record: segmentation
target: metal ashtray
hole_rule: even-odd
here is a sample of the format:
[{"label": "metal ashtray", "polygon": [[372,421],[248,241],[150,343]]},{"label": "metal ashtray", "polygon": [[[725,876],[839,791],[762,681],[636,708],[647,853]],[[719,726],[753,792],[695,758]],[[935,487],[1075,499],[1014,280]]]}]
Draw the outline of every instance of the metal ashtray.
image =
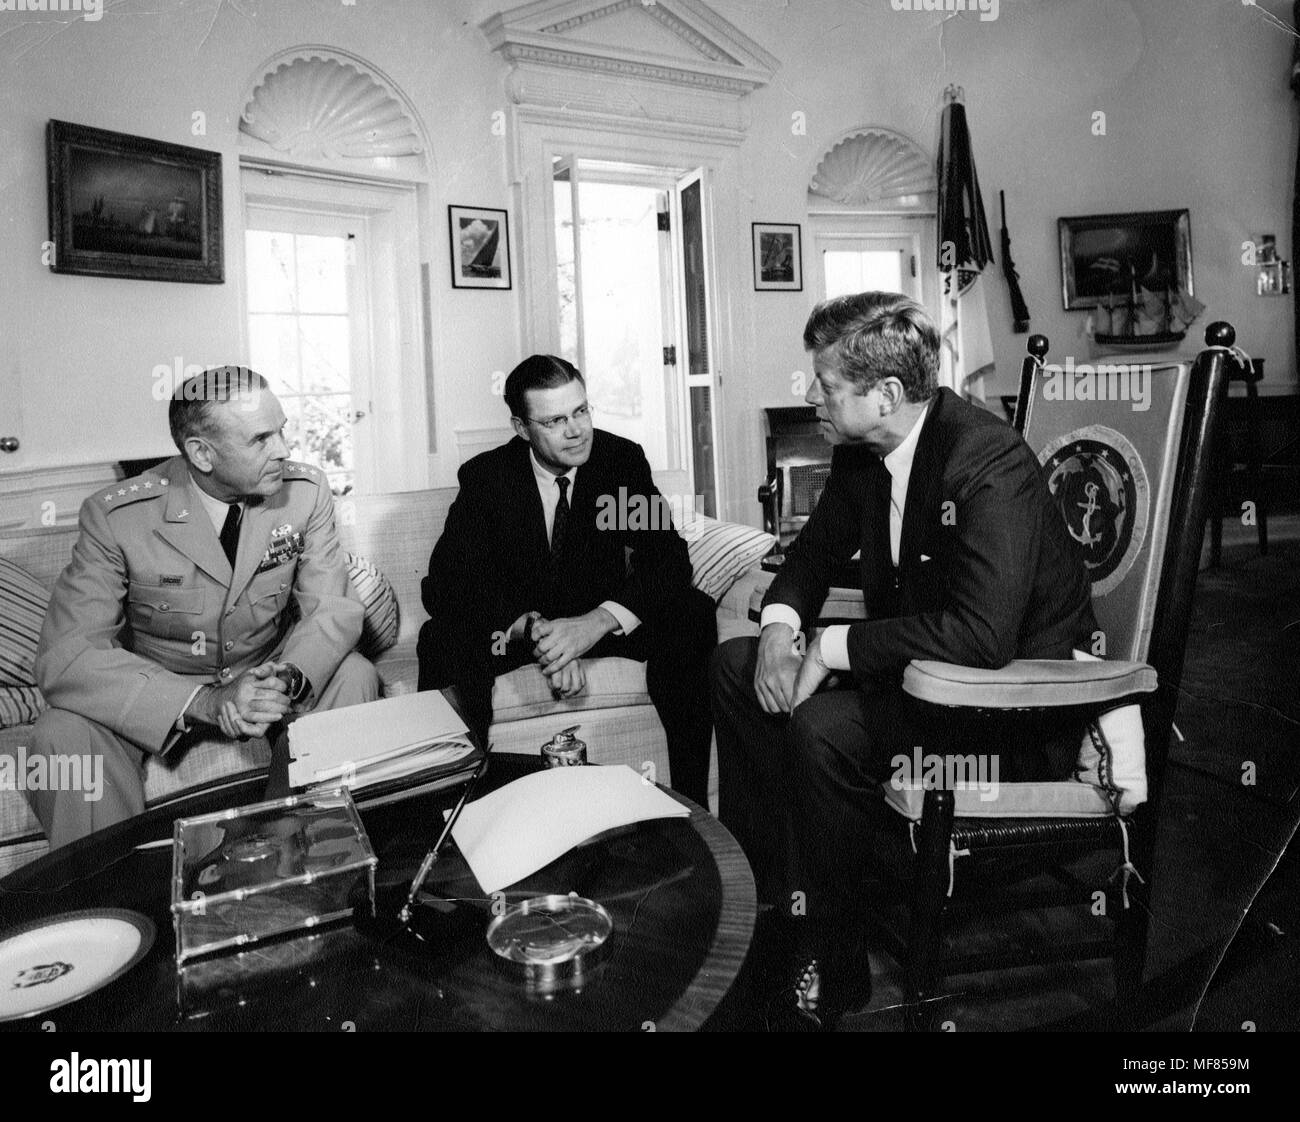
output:
[{"label": "metal ashtray", "polygon": [[533,897],[513,905],[491,922],[486,933],[487,942],[495,954],[524,971],[527,994],[532,998],[551,1001],[558,992],[581,992],[601,949],[613,931],[613,922],[608,912],[596,902],[576,894]]}]

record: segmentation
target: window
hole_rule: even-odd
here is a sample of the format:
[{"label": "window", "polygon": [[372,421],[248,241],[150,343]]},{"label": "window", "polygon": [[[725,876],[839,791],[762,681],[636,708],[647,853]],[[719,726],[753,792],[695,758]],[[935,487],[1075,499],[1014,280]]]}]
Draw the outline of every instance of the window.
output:
[{"label": "window", "polygon": [[349,302],[351,242],[356,236],[346,233],[298,233],[282,230],[249,229],[246,233],[246,257],[248,280],[249,349],[251,366],[268,377],[288,419],[286,438],[292,456],[325,469],[335,495],[347,494],[355,488],[354,397],[352,374],[352,327]]}]

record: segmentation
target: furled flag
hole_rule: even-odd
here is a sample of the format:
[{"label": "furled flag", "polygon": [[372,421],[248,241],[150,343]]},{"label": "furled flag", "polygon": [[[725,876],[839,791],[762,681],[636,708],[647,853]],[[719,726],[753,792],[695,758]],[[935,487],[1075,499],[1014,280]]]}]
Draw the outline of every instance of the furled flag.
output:
[{"label": "furled flag", "polygon": [[994,370],[994,359],[986,305],[984,269],[994,258],[976,171],[961,89],[951,86],[945,92],[938,163],[938,266],[943,274],[941,380],[963,395],[984,400],[983,377]]}]

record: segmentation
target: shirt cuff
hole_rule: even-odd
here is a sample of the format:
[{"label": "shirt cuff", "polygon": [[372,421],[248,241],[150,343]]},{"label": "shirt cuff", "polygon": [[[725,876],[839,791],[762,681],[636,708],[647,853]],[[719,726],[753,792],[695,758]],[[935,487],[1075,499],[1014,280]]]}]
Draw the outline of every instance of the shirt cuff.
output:
[{"label": "shirt cuff", "polygon": [[184,733],[190,730],[185,721],[185,714],[197,695],[203,687],[202,683],[193,690],[177,718],[173,727],[175,732],[180,733]]},{"label": "shirt cuff", "polygon": [[820,635],[820,652],[823,660],[829,669],[839,671],[849,671],[851,667],[848,648],[849,625],[832,625],[825,628]]},{"label": "shirt cuff", "polygon": [[796,633],[802,629],[801,620],[797,611],[787,604],[774,603],[766,606],[762,609],[760,620],[760,630],[773,623],[787,623]]},{"label": "shirt cuff", "polygon": [[630,635],[640,624],[641,620],[624,606],[613,601],[608,600],[603,602],[598,606],[609,612],[619,624],[619,629],[612,634],[619,635]]}]

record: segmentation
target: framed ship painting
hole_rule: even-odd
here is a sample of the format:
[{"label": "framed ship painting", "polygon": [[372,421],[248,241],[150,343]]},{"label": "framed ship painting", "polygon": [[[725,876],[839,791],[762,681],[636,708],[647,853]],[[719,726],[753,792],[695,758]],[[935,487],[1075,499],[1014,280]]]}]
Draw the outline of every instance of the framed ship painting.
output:
[{"label": "framed ship painting", "polygon": [[454,288],[493,289],[511,289],[508,216],[505,210],[449,205],[452,281]]},{"label": "framed ship painting", "polygon": [[1186,209],[1058,219],[1064,310],[1093,308],[1139,297],[1141,291],[1194,294],[1189,213]]},{"label": "framed ship painting", "polygon": [[149,280],[216,284],[223,282],[221,154],[214,152],[51,119],[47,126],[49,229],[53,247],[52,272]]}]

